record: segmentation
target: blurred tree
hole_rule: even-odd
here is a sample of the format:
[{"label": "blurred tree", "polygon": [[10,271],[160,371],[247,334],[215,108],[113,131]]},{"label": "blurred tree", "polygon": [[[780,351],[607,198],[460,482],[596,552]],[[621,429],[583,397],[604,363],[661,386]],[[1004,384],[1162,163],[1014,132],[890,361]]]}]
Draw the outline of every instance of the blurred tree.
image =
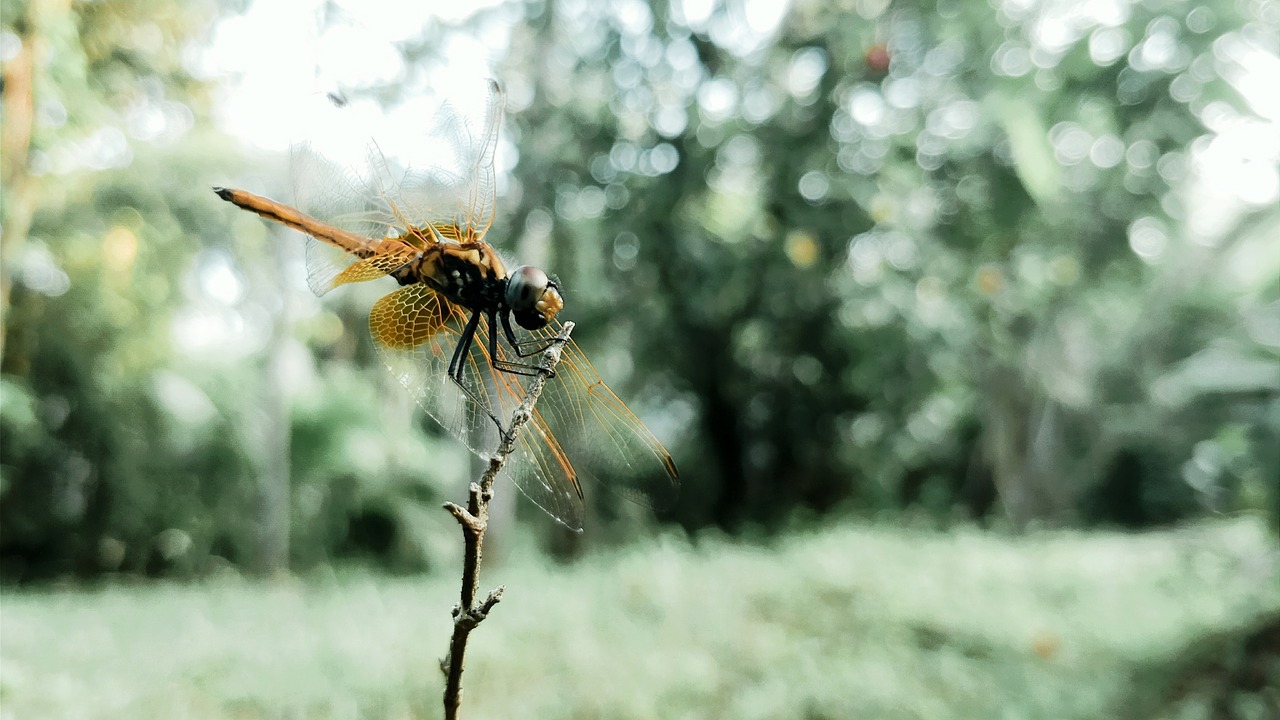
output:
[{"label": "blurred tree", "polygon": [[[39,1],[7,4],[2,34],[13,55],[5,60],[5,109],[3,302],[4,444],[0,550],[7,579],[77,571],[178,569],[212,542],[212,528],[234,515],[206,516],[206,501],[240,485],[248,460],[228,438],[229,427],[205,411],[206,396],[188,378],[171,370],[170,321],[179,296],[179,274],[190,264],[207,204],[190,184],[175,183],[219,164],[219,140],[195,120],[205,116],[203,91],[183,67],[181,53],[192,28],[203,25],[206,10],[168,3],[105,2],[91,5]],[[180,136],[209,142],[171,147]]]},{"label": "blurred tree", "polygon": [[[436,504],[435,484],[451,466],[422,461],[429,448],[403,412],[393,418],[405,431],[388,436],[383,371],[351,374],[356,353],[343,350],[342,320],[330,313],[293,318],[277,248],[287,240],[267,235],[260,223],[234,217],[208,190],[211,181],[226,182],[239,162],[230,140],[211,128],[208,87],[189,73],[193,47],[212,20],[213,6],[156,1],[69,3],[37,1],[5,4],[0,44],[4,51],[3,184],[3,356],[0,366],[0,572],[6,581],[109,572],[186,575],[214,570],[229,561],[270,573],[291,562],[303,568],[349,551],[360,556],[369,516],[391,517],[396,530],[377,556],[420,568],[438,541],[422,528],[421,507]],[[310,436],[306,428],[320,417],[311,405],[295,406],[295,394],[329,392],[347,403],[324,407],[325,433]],[[341,377],[343,395],[331,393]]]},{"label": "blurred tree", "polygon": [[[998,512],[1017,528],[1037,520],[1144,525],[1203,512],[1280,506],[1280,360],[1276,110],[1256,86],[1277,56],[1274,3],[1004,3],[726,0],[722,2],[519,0],[482,11],[453,27],[431,27],[403,47],[413,73],[448,50],[448,33],[511,39],[501,76],[510,95],[508,130],[519,154],[495,227],[514,234],[520,259],[559,272],[580,345],[671,448],[685,476],[682,503],[669,516],[688,526],[779,525],[799,510],[922,508],[937,518]],[[0,230],[0,571],[5,579],[110,571],[194,574],[230,562],[301,568],[348,555],[420,568],[451,528],[429,519],[445,478],[465,476],[462,450],[414,426],[404,395],[376,362],[363,327],[369,299],[356,294],[293,313],[280,236],[211,198],[205,178],[227,183],[239,161],[208,123],[210,98],[182,61],[212,9],[158,0],[82,3],[36,0],[6,4],[0,31],[3,71]]]},{"label": "blurred tree", "polygon": [[[655,411],[688,423],[675,452],[688,475],[680,516],[687,524],[777,522],[799,506],[823,510],[850,498],[866,509],[920,503],[945,517],[957,501],[981,514],[995,489],[1005,513],[1017,528],[1035,519],[1153,522],[1235,502],[1190,483],[1184,462],[1244,430],[1249,484],[1280,472],[1264,448],[1276,438],[1276,339],[1247,329],[1276,297],[1277,257],[1264,243],[1277,224],[1274,191],[1240,201],[1207,232],[1204,149],[1232,129],[1275,129],[1237,89],[1247,57],[1266,57],[1275,32],[1260,4],[1078,4],[849,3],[589,3],[528,1],[504,75],[512,93],[519,148],[517,229],[528,240],[558,235],[552,266],[562,272],[581,341],[605,357],[629,346],[637,377],[661,378],[625,394],[649,397]],[[1180,365],[1210,350],[1219,353],[1218,375],[1169,395]],[[1125,457],[1161,458],[1153,476],[1136,475]],[[1098,501],[1119,484],[1138,507]],[[1260,181],[1274,180],[1275,156],[1260,160]],[[1226,480],[1221,462],[1210,486]]]}]

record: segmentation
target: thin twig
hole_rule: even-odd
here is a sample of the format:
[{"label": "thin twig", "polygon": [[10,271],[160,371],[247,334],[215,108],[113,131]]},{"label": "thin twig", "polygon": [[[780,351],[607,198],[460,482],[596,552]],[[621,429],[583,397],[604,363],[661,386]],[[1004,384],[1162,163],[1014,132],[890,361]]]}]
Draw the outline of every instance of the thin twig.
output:
[{"label": "thin twig", "polygon": [[553,376],[555,367],[574,327],[573,322],[564,325],[552,344],[544,351],[539,369],[523,400],[513,413],[509,429],[503,433],[499,446],[478,483],[471,483],[467,509],[449,501],[443,505],[459,522],[464,536],[464,563],[460,600],[453,610],[454,627],[448,653],[441,663],[441,670],[447,680],[443,699],[446,720],[456,720],[462,696],[461,681],[466,645],[470,632],[486,618],[489,612],[501,599],[504,588],[500,586],[489,593],[484,600],[477,604],[476,597],[479,591],[479,572],[482,555],[484,535],[487,528],[489,503],[493,496],[493,486],[498,474],[515,448],[517,435],[532,416],[533,410],[547,380]]}]

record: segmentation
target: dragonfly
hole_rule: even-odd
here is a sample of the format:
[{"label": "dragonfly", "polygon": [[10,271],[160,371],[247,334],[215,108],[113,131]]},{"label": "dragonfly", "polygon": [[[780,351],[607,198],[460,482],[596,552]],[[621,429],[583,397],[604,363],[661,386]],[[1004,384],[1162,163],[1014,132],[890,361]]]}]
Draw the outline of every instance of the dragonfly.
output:
[{"label": "dragonfly", "polygon": [[[565,303],[559,285],[541,269],[522,265],[509,271],[501,256],[486,240],[495,212],[495,157],[505,104],[504,93],[496,81],[488,82],[478,125],[449,103],[437,109],[430,132],[441,155],[422,167],[388,156],[372,141],[356,164],[334,161],[309,144],[294,146],[292,162],[297,200],[292,206],[241,189],[216,187],[217,196],[243,209],[307,235],[307,282],[319,296],[341,285],[391,277],[401,286],[372,305],[368,327],[381,359],[420,406],[452,435],[483,459],[493,452],[505,432],[502,422],[525,397],[524,378],[539,371],[528,359],[550,345],[563,326],[558,316]],[[549,379],[504,471],[533,503],[569,529],[581,530],[584,517],[583,476],[591,477],[624,498],[656,509],[671,505],[679,489],[679,475],[669,451],[610,388],[572,338],[565,345],[554,376]]]}]

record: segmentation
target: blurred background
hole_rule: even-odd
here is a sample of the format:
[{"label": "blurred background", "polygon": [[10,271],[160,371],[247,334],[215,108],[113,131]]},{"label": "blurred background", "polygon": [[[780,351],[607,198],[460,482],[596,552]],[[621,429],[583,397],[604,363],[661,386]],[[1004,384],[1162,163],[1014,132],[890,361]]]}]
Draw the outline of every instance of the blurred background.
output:
[{"label": "blurred background", "polygon": [[[1203,638],[1270,637],[1263,687],[1280,678],[1274,535],[1280,503],[1280,8],[1267,0],[899,2],[887,0],[521,0],[466,3],[119,0],[10,0],[2,10],[0,568],[7,608],[0,702],[48,687],[24,651],[68,619],[47,608],[129,608],[228,591],[259,622],[266,585],[217,585],[232,577],[361,578],[342,598],[411,598],[404,573],[445,588],[457,581],[458,529],[439,503],[461,499],[475,469],[464,449],[420,413],[378,361],[365,328],[369,306],[395,282],[345,288],[319,301],[306,290],[300,238],[222,203],[209,186],[230,185],[289,200],[289,143],[308,137],[300,98],[340,87],[386,101],[431,91],[465,107],[485,76],[500,79],[508,93],[492,244],[559,277],[578,341],[616,391],[667,445],[683,474],[679,504],[655,515],[588,486],[588,530],[569,534],[501,485],[495,556],[551,559],[527,584],[550,585],[634,560],[635,587],[710,574],[769,576],[749,562],[811,558],[828,578],[854,542],[877,546],[905,572],[938,551],[943,572],[1014,553],[1068,596],[1105,592],[1130,565],[1097,571],[1099,558],[1130,558],[1133,567],[1183,578],[1125,602],[1203,586],[1208,626],[1173,613],[1161,657],[1221,657]],[[952,640],[950,605],[904,631],[914,647],[949,648],[979,666],[990,653]],[[355,705],[357,717],[412,716],[435,703],[435,691]],[[1030,662],[1054,657],[1065,631],[1029,631]],[[1217,606],[1228,583],[1192,560],[1226,552],[1236,600]],[[814,699],[773,716],[848,717]],[[669,716],[603,703],[576,716]],[[1160,560],[1133,530],[1165,532]],[[278,705],[240,689],[248,715]],[[1017,655],[1000,674],[1034,685]],[[1230,712],[1268,709],[1265,691]],[[1046,566],[1045,547],[1073,559]],[[443,653],[443,635],[420,652]]]}]

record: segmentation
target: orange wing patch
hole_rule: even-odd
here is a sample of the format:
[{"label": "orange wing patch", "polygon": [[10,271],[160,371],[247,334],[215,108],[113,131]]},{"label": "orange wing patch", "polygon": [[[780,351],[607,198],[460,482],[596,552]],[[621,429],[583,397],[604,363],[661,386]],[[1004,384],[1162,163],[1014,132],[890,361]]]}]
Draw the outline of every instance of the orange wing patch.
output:
[{"label": "orange wing patch", "polygon": [[330,283],[330,288],[345,284],[372,280],[380,278],[398,269],[414,259],[417,253],[411,248],[405,248],[384,254],[376,254],[347,266],[335,276]]},{"label": "orange wing patch", "polygon": [[373,307],[370,314],[370,329],[375,339],[384,346],[396,350],[408,350],[418,347],[435,336],[446,323],[446,307],[435,291],[425,284],[414,284],[400,289],[380,299]]}]

